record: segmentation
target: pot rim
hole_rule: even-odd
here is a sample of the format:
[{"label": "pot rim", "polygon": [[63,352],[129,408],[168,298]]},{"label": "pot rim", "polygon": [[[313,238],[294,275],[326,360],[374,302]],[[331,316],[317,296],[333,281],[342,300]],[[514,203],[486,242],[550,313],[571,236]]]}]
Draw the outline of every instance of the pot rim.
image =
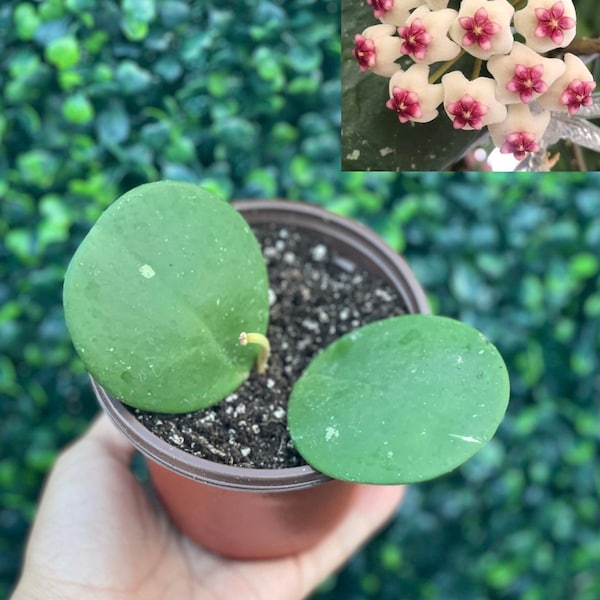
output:
[{"label": "pot rim", "polygon": [[[233,206],[245,215],[253,214],[257,222],[270,222],[269,216],[294,216],[293,226],[308,228],[316,233],[325,234],[329,237],[333,237],[349,246],[373,263],[378,263],[380,275],[394,284],[409,312],[430,314],[430,307],[424,290],[404,258],[389,246],[380,236],[363,224],[350,218],[333,213],[317,205],[299,201],[280,199],[267,200],[243,199],[231,202]],[[331,229],[332,225],[336,228],[332,233]]]},{"label": "pot rim", "polygon": [[[147,429],[124,404],[109,395],[103,387],[90,376],[92,387],[101,406],[113,422],[127,437],[136,449],[151,460],[185,477],[211,485],[237,490],[261,492],[278,492],[302,489],[328,482],[331,478],[308,465],[296,467],[273,469],[262,469],[232,466],[214,462],[191,454],[170,444]],[[308,229],[314,234],[323,234],[342,243],[375,264],[381,275],[393,284],[400,294],[409,313],[430,313],[425,292],[404,259],[391,248],[376,234],[365,226],[348,218],[337,215],[315,205],[294,201],[278,200],[238,200],[231,204],[253,223],[272,222],[274,217],[284,218],[281,227],[288,225]]]},{"label": "pot rim", "polygon": [[308,487],[329,481],[331,478],[317,471],[308,465],[299,467],[276,469],[262,469],[233,466],[215,462],[193,455],[170,444],[147,429],[123,403],[109,395],[103,387],[90,376],[92,387],[98,400],[109,417],[118,428],[125,433],[129,440],[141,453],[159,464],[188,478],[215,486],[252,491],[264,491],[263,488],[273,491],[283,491]]}]

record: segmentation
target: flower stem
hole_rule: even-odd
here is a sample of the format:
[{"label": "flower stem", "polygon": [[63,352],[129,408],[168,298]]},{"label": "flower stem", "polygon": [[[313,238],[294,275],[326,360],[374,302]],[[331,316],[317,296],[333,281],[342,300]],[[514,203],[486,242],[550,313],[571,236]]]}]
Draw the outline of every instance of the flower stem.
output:
[{"label": "flower stem", "polygon": [[483,62],[481,59],[476,59],[474,65],[471,77],[471,80],[473,80],[480,76],[481,69]]},{"label": "flower stem", "polygon": [[239,336],[239,343],[244,346],[248,344],[259,344],[260,349],[256,364],[257,372],[260,374],[264,374],[266,370],[267,364],[270,354],[270,344],[267,338],[263,335],[259,333],[250,333],[242,332]]},{"label": "flower stem", "polygon": [[428,79],[429,83],[433,83],[437,81],[443,75],[447,72],[449,68],[453,66],[463,55],[466,52],[462,49],[461,52],[454,58],[450,60],[443,63],[434,73],[430,75]]}]

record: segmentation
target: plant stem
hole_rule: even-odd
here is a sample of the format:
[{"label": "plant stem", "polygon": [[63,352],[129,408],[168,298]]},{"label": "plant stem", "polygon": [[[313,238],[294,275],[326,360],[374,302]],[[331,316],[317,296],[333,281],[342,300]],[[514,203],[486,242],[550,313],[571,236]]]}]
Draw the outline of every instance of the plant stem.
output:
[{"label": "plant stem", "polygon": [[242,332],[239,336],[239,343],[244,346],[248,344],[256,344],[260,346],[260,349],[256,364],[258,374],[264,374],[266,370],[267,364],[270,354],[270,344],[267,338],[263,335],[259,333],[250,333]]},{"label": "plant stem", "polygon": [[473,80],[480,76],[481,68],[483,63],[482,59],[476,59],[474,65],[471,77],[471,80]]},{"label": "plant stem", "polygon": [[443,75],[447,72],[449,68],[455,64],[463,55],[466,52],[462,49],[461,52],[454,58],[450,60],[443,63],[433,74],[429,76],[428,83],[433,83],[439,79]]},{"label": "plant stem", "polygon": [[579,55],[592,54],[600,52],[600,36],[593,38],[583,37],[574,39],[567,47],[556,49],[564,52],[570,52]]}]

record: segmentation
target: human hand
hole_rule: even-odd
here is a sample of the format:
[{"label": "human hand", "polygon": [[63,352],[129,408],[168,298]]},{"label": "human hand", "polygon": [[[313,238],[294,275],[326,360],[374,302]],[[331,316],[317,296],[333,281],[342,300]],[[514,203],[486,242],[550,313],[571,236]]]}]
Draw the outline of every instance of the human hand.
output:
[{"label": "human hand", "polygon": [[345,518],[312,549],[290,557],[272,560],[241,561],[224,558],[209,552],[178,531],[161,509],[153,504],[143,486],[136,480],[129,467],[134,449],[118,432],[105,416],[101,416],[84,436],[60,456],[49,478],[27,546],[22,576],[11,600],[34,600],[44,598],[114,600],[193,599],[298,600],[305,597],[389,519],[403,494],[403,487],[362,486]]}]

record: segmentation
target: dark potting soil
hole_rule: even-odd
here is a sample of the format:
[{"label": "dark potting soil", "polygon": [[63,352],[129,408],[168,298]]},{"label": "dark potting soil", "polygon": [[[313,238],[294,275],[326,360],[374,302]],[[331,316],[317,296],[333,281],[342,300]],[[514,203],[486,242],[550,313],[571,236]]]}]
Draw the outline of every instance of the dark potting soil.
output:
[{"label": "dark potting soil", "polygon": [[397,292],[389,284],[334,253],[321,243],[289,227],[261,225],[253,228],[262,247],[269,274],[270,320],[267,335],[271,345],[271,355],[266,373],[260,376],[254,371],[247,381],[220,403],[210,408],[179,415],[153,413],[135,410],[137,417],[146,427],[174,446],[201,457],[224,464],[258,468],[283,468],[306,464],[294,447],[287,430],[286,419],[287,400],[294,384],[314,356],[327,345],[351,330],[379,319],[405,313],[406,309]]}]

